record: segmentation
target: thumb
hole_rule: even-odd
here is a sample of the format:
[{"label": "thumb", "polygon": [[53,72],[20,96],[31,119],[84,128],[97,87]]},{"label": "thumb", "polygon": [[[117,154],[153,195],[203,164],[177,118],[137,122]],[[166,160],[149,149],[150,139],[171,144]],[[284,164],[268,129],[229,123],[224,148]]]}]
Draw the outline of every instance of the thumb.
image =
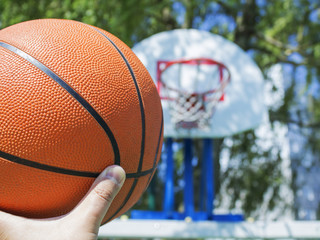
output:
[{"label": "thumb", "polygon": [[87,194],[76,208],[72,211],[68,217],[76,221],[82,221],[85,226],[86,226],[87,230],[95,232],[97,231],[113,200],[121,188],[125,180],[126,175],[123,169],[119,166],[114,165],[105,169],[98,177],[93,184],[91,188]]}]

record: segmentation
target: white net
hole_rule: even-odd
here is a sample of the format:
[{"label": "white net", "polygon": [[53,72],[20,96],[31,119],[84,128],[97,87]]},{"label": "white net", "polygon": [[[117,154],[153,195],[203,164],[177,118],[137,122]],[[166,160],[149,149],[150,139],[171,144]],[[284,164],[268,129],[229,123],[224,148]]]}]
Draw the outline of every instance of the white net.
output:
[{"label": "white net", "polygon": [[170,112],[174,126],[177,128],[192,129],[190,128],[208,129],[210,125],[209,121],[213,115],[217,101],[205,101],[204,97],[203,95],[187,94],[182,94],[174,101],[170,101],[169,105],[170,107]]},{"label": "white net", "polygon": [[205,130],[210,128],[210,121],[216,109],[217,104],[224,99],[224,90],[230,80],[230,74],[228,69],[222,64],[210,59],[190,59],[192,60],[169,61],[162,61],[158,64],[159,68],[158,76],[161,83],[161,90],[160,94],[163,100],[168,101],[168,104],[172,122],[176,129],[191,129],[196,128]]}]

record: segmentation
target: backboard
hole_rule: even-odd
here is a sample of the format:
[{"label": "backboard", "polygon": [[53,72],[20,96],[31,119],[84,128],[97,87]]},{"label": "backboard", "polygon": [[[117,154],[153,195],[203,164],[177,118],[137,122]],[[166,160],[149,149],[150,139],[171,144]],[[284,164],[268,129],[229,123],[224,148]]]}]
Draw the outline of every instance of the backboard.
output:
[{"label": "backboard", "polygon": [[[187,62],[193,59],[206,59],[220,63],[215,66],[208,64],[199,65],[195,64],[173,64],[161,77],[164,82],[172,88],[184,93],[188,92],[192,95],[194,93],[201,94],[218,88],[220,80],[230,75],[230,81],[221,89],[215,108],[210,117],[207,127],[203,128],[196,127],[186,128],[179,128],[174,121],[172,113],[172,106],[175,104],[169,96],[160,92],[164,114],[164,137],[183,138],[216,138],[228,136],[254,128],[261,124],[267,111],[265,106],[263,93],[264,89],[263,78],[261,71],[252,59],[241,49],[234,43],[220,36],[205,31],[201,31],[193,29],[180,29],[160,33],[152,36],[142,41],[133,47],[133,50],[148,70],[160,91],[159,80],[159,65],[168,62]],[[219,68],[220,64],[226,68],[225,73]]]}]

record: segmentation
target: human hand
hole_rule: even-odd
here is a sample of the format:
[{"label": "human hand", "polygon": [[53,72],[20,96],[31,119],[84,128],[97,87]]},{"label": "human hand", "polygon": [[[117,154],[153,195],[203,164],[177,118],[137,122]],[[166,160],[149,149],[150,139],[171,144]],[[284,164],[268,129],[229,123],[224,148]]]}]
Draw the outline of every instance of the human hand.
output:
[{"label": "human hand", "polygon": [[98,231],[101,223],[110,206],[112,201],[122,186],[125,180],[125,172],[120,166],[110,166],[101,173],[95,181],[87,194],[78,205],[69,213],[60,217],[45,219],[29,219],[22,217],[15,216],[11,214],[0,211],[0,240],[69,240],[73,239],[82,240],[95,240],[98,236]]}]

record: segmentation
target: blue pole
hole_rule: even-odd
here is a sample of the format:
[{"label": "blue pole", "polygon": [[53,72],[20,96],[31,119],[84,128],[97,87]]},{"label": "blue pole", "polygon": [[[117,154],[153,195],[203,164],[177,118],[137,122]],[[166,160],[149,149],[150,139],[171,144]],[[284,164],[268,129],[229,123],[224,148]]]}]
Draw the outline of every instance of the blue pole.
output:
[{"label": "blue pole", "polygon": [[207,169],[205,158],[205,148],[203,143],[202,155],[200,160],[201,164],[200,186],[200,201],[199,208],[201,212],[204,212],[206,209],[206,188],[207,184],[206,180],[206,167]]},{"label": "blue pole", "polygon": [[206,167],[205,170],[206,171],[201,174],[205,174],[206,178],[206,192],[207,196],[206,201],[206,210],[208,219],[211,219],[213,215],[213,211],[214,191],[214,168],[213,147],[213,140],[211,139],[204,139],[203,142],[204,159]]},{"label": "blue pole", "polygon": [[193,155],[192,150],[192,140],[190,139],[185,139],[184,142],[184,165],[185,169],[184,176],[185,183],[184,190],[184,203],[185,213],[186,217],[190,217],[192,218],[194,214],[194,201],[193,194],[194,196],[193,189],[193,178],[192,159]]},{"label": "blue pole", "polygon": [[173,154],[173,147],[172,149],[173,142],[172,138],[168,138],[165,144],[166,152],[166,176],[165,187],[164,200],[164,204],[163,208],[165,212],[167,218],[169,218],[169,219],[173,217],[174,205],[174,172],[173,167],[174,169]]}]

